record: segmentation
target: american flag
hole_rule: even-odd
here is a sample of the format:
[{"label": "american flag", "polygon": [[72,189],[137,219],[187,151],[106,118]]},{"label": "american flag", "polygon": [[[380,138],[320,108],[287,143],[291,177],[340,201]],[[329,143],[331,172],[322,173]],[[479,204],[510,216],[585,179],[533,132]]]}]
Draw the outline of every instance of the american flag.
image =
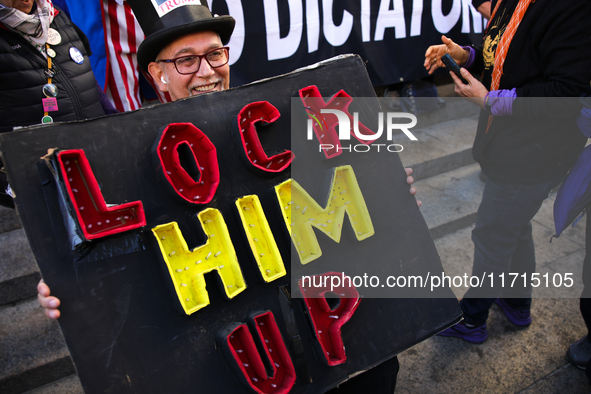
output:
[{"label": "american flag", "polygon": [[[105,89],[117,110],[122,111],[135,110],[141,108],[141,100],[139,88],[139,76],[140,70],[137,61],[137,51],[145,36],[128,3],[124,1],[119,0],[122,4],[115,0],[101,0],[103,5],[102,11],[107,57],[107,68]],[[157,88],[149,74],[143,74],[155,90],[161,102],[168,102],[172,101],[168,93],[162,93]]]}]

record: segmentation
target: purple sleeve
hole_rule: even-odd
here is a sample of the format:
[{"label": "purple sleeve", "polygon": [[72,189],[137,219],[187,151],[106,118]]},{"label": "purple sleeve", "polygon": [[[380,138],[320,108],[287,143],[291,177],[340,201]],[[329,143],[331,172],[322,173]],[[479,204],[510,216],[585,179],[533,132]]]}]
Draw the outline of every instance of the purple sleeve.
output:
[{"label": "purple sleeve", "polygon": [[110,115],[120,113],[112,104],[108,97],[97,82],[97,87],[99,94],[99,98],[106,115]]},{"label": "purple sleeve", "polygon": [[469,55],[468,59],[464,65],[461,67],[468,69],[473,65],[475,58],[475,53],[476,53],[475,49],[470,46],[463,46],[462,48],[465,50],[469,51]]},{"label": "purple sleeve", "polygon": [[507,89],[490,91],[485,98],[485,104],[488,100],[491,112],[490,110],[492,116],[509,116],[513,115],[512,110],[513,103],[517,95],[515,88],[510,90]]}]

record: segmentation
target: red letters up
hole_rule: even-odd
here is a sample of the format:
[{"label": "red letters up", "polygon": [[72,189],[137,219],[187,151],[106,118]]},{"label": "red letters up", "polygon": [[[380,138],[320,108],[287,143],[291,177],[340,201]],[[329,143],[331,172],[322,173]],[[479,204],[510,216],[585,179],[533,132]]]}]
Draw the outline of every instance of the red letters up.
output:
[{"label": "red letters up", "polygon": [[[324,359],[329,366],[339,365],[346,361],[345,349],[341,335],[341,328],[353,315],[359,304],[359,294],[349,278],[342,273],[330,272],[310,277],[305,277],[299,283],[299,287],[307,308],[308,315],[312,323],[316,337],[323,352]],[[326,296],[330,292],[335,293],[338,297],[338,306],[330,308]]]},{"label": "red letters up", "polygon": [[264,358],[267,364],[263,361],[247,325],[243,323],[235,323],[217,334],[217,341],[231,369],[237,373],[241,381],[245,384],[254,392],[261,394],[281,394],[288,393],[294,385],[296,376],[294,367],[279,330],[272,312],[268,311],[249,316],[249,323],[252,331],[256,332],[260,347],[264,352]]}]

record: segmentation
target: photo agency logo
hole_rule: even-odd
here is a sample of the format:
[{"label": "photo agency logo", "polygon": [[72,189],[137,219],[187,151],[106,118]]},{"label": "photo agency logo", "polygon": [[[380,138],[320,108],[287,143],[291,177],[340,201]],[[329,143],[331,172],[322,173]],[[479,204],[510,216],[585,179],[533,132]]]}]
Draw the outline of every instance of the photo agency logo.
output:
[{"label": "photo agency logo", "polygon": [[[359,153],[376,152],[384,152],[399,153],[404,149],[403,145],[395,143],[380,143],[376,142],[385,134],[387,141],[394,141],[394,135],[401,131],[410,141],[418,141],[410,130],[417,125],[417,118],[414,114],[402,112],[377,112],[377,118],[378,122],[377,131],[371,130],[359,121],[359,113],[354,111],[352,115],[348,110],[342,110],[331,108],[322,108],[317,110],[309,106],[303,106],[308,116],[307,125],[307,139],[312,141],[315,137],[319,142],[319,151],[323,152],[328,158],[336,156],[345,151]],[[351,143],[351,137],[355,138],[360,143]]]}]

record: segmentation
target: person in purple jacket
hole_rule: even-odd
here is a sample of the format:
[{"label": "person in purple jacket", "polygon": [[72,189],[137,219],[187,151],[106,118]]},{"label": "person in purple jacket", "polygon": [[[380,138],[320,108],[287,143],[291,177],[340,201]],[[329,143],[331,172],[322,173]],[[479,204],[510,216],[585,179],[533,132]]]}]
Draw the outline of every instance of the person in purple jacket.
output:
[{"label": "person in purple jacket", "polygon": [[[591,36],[586,25],[591,15],[591,2],[575,0],[495,0],[491,3],[493,11],[481,48],[461,47],[446,37],[442,38],[443,44],[429,47],[426,52],[424,66],[431,73],[442,65],[441,57],[448,52],[461,67],[461,74],[468,84],[464,84],[453,74],[456,92],[482,108],[473,148],[473,155],[487,178],[472,237],[474,248],[473,277],[496,278],[496,282],[485,280],[482,287],[471,287],[460,302],[464,317],[463,321],[439,334],[459,338],[472,343],[482,343],[488,338],[487,321],[490,307],[496,302],[513,325],[524,328],[531,324],[531,281],[511,289],[501,287],[500,277],[512,273],[531,278],[536,266],[531,221],[552,189],[562,181],[584,147],[586,140],[577,127],[576,118],[581,106],[571,104],[587,89],[591,74],[591,56],[583,48],[591,48]],[[468,70],[483,77],[481,83]]]}]

